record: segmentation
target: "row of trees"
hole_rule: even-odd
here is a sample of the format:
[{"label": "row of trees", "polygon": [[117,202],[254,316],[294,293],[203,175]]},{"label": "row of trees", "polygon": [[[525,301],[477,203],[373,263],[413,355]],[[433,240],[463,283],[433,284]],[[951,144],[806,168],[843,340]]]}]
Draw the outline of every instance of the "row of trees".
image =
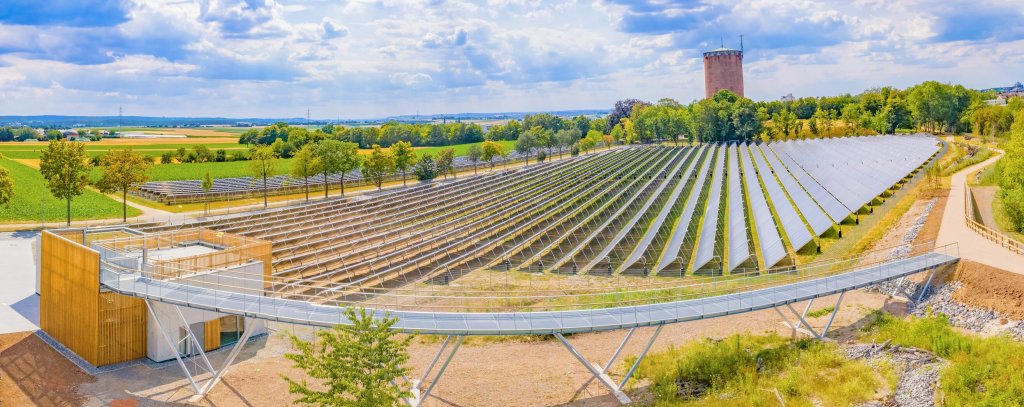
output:
[{"label": "row of trees", "polygon": [[1017,110],[1014,115],[1013,123],[1009,131],[1009,139],[1004,146],[1005,153],[998,165],[998,169],[1001,173],[999,178],[1002,209],[1015,232],[1024,232],[1024,110]]},{"label": "row of trees", "polygon": [[[65,137],[61,131],[53,129],[47,130],[41,133],[30,127],[23,126],[19,127],[4,126],[0,128],[0,142],[17,141],[41,141],[54,140]],[[100,129],[84,130],[77,130],[79,136],[87,137],[93,141],[100,141],[103,137],[103,133]],[[116,135],[116,132],[112,131],[107,135]]]},{"label": "row of trees", "polygon": [[370,149],[374,144],[389,147],[401,140],[413,146],[445,146],[485,141],[485,134],[480,125],[471,123],[423,124],[413,124],[394,122],[389,122],[380,126],[350,127],[328,125],[311,131],[301,127],[293,127],[281,122],[264,128],[247,130],[240,138],[240,144],[251,144],[270,145],[276,142],[281,144],[278,150],[296,150],[304,145],[327,139],[356,143],[360,148]]}]

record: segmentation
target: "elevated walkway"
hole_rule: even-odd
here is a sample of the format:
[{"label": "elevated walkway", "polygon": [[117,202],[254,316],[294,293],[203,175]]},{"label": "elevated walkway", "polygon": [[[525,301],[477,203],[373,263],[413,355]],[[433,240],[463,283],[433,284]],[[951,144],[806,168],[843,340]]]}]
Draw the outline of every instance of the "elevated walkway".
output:
[{"label": "elevated walkway", "polygon": [[[579,296],[608,295],[622,300],[607,302],[576,301],[577,306],[551,305],[549,310],[509,312],[474,312],[454,306],[443,312],[424,311],[432,306],[400,305],[398,300],[416,295],[396,294],[394,308],[357,302],[317,303],[315,297],[302,300],[277,297],[272,289],[254,289],[235,292],[219,288],[216,281],[202,280],[154,278],[148,273],[100,260],[100,285],[121,294],[145,299],[150,308],[154,302],[242,316],[249,321],[259,319],[321,327],[348,323],[343,313],[344,307],[360,306],[397,319],[392,328],[400,332],[443,335],[447,337],[420,380],[406,380],[414,395],[406,403],[415,407],[427,399],[467,335],[552,335],[603,385],[623,404],[631,402],[623,389],[666,324],[712,318],[773,308],[785,319],[782,308],[788,309],[796,319],[790,326],[824,340],[845,292],[935,269],[959,261],[956,243],[935,248],[908,258],[889,258],[860,267],[867,259],[858,259],[759,276],[700,284],[671,287],[634,287],[625,296],[620,288],[604,292],[575,294]],[[616,330],[629,330],[607,363],[599,365],[585,359],[563,334]],[[646,326],[657,327],[640,353],[619,383],[609,377],[609,370],[637,329]],[[805,321],[810,304],[801,315],[791,304],[840,293],[827,325],[818,333]],[[202,397],[217,383],[233,357],[219,370],[210,369],[214,374],[201,388],[187,369],[183,369],[196,391],[197,398]],[[504,298],[486,294],[488,299],[511,302],[524,297],[511,294]],[[686,290],[695,298],[680,299]],[[931,274],[921,293],[929,288]],[[228,277],[234,287],[238,277]],[[236,356],[240,346],[236,345],[231,354]],[[679,290],[674,301],[671,290]],[[423,301],[434,298],[423,295]],[[424,390],[428,377],[430,385]],[[434,368],[443,359],[435,373]]]},{"label": "elevated walkway", "polygon": [[[814,278],[801,279],[791,283],[709,297],[668,302],[594,309],[524,312],[440,312],[376,309],[380,315],[386,313],[399,320],[393,327],[402,332],[445,335],[528,335],[578,333],[624,329],[705,319],[771,308],[848,291],[926,271],[957,262],[959,255],[955,244],[910,258],[901,259],[861,269]],[[101,285],[121,294],[180,306],[267,320],[322,327],[346,324],[342,306],[316,304],[306,301],[227,291],[173,281],[153,279],[135,271],[104,262],[101,267]]]}]

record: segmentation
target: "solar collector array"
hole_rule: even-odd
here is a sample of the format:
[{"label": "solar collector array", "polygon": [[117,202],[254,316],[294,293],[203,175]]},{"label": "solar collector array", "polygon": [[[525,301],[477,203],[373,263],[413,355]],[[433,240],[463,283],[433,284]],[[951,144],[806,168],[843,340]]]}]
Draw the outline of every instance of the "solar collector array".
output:
[{"label": "solar collector array", "polygon": [[812,236],[790,200],[784,193],[780,184],[772,173],[759,148],[755,145],[750,147],[748,152],[753,155],[757,171],[774,208],[779,217],[779,221],[786,236],[794,250],[801,248],[812,240]]},{"label": "solar collector array", "polygon": [[748,260],[751,256],[749,249],[749,242],[747,234],[747,217],[745,201],[743,197],[743,190],[738,161],[739,159],[737,145],[733,144],[729,147],[728,154],[728,210],[727,214],[728,220],[728,265],[729,271],[733,271],[741,264]]},{"label": "solar collector array", "polygon": [[741,150],[743,174],[750,203],[763,261],[766,268],[770,268],[787,256],[787,251],[782,239],[775,225],[774,219],[758,180],[757,175],[752,165],[748,148],[744,145]]}]

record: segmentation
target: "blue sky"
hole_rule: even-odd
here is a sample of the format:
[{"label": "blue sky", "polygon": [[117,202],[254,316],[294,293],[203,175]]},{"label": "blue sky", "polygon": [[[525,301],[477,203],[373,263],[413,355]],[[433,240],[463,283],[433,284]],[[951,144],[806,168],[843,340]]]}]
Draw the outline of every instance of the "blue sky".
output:
[{"label": "blue sky", "polygon": [[716,48],[723,37],[727,46],[738,47],[738,35],[745,34],[747,95],[757,100],[776,99],[783,95],[830,95],[884,85],[905,86],[931,79],[977,87],[1003,86],[1024,78],[1024,0],[985,1],[933,0],[850,0],[840,1],[772,0],[527,1],[519,0],[467,1],[187,0],[4,0],[0,5],[0,115],[29,114],[113,115],[123,105],[125,114],[167,116],[300,117],[308,107],[315,118],[365,118],[399,114],[551,110],[610,107],[615,100],[630,97],[652,100],[668,97],[687,102],[703,96],[702,50]]}]

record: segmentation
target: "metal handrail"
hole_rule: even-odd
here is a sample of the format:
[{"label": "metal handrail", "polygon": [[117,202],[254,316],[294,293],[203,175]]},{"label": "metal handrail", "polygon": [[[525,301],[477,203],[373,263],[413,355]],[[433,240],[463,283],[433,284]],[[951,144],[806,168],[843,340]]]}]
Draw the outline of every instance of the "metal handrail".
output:
[{"label": "metal handrail", "polygon": [[[515,291],[509,290],[469,290],[451,293],[426,290],[399,289],[378,293],[365,300],[341,300],[325,301],[317,295],[281,295],[271,289],[251,289],[237,283],[246,280],[246,275],[234,275],[223,270],[184,273],[173,281],[185,282],[193,276],[218,274],[233,283],[228,284],[207,280],[201,281],[201,288],[218,290],[226,295],[243,292],[264,296],[290,299],[325,305],[372,307],[387,309],[400,309],[466,311],[480,309],[502,309],[511,307],[517,310],[537,311],[595,309],[716,296],[828,277],[863,268],[898,262],[899,259],[863,262],[867,255],[843,261],[832,262],[776,273],[770,273],[733,278],[699,278],[697,283],[687,280],[678,280],[672,285],[664,286],[652,285],[644,286],[592,288],[590,293],[576,289]],[[115,274],[140,274],[144,278],[157,279],[163,277],[101,260],[104,269]],[[937,252],[957,257],[958,251],[955,243],[931,249]],[[457,304],[435,303],[438,301],[449,301]],[[839,263],[843,267],[833,267]]]}]

